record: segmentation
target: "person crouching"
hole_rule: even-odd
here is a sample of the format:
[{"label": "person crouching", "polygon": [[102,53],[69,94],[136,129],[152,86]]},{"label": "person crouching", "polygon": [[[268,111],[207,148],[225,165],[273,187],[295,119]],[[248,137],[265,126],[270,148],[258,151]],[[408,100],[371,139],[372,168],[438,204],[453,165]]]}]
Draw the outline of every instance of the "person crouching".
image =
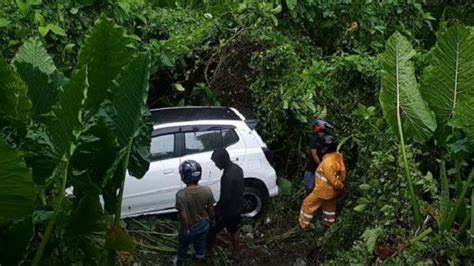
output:
[{"label": "person crouching", "polygon": [[179,212],[180,224],[178,239],[178,264],[183,263],[187,256],[188,245],[192,242],[195,250],[195,259],[199,262],[204,262],[206,255],[206,247],[207,237],[210,227],[210,222],[215,223],[215,218],[213,205],[215,202],[211,189],[208,187],[197,185],[201,178],[202,170],[200,164],[192,160],[187,160],[180,165],[179,170],[182,181],[186,184],[186,188],[179,190],[176,195],[176,208]]},{"label": "person crouching", "polygon": [[346,175],[346,170],[342,154],[337,151],[337,143],[333,136],[327,135],[323,137],[322,146],[323,159],[321,163],[317,168],[315,176],[316,184],[312,192],[304,199],[299,216],[299,225],[302,230],[307,230],[309,227],[314,214],[320,207],[323,210],[324,226],[329,227],[336,222],[336,199],[344,187]]}]

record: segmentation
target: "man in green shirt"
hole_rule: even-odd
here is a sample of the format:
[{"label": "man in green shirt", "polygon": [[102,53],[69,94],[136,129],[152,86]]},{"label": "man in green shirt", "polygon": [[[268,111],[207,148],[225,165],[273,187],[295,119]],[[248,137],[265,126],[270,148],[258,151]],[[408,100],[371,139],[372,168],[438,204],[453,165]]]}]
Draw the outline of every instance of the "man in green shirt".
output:
[{"label": "man in green shirt", "polygon": [[178,262],[182,262],[186,258],[188,246],[192,241],[195,251],[195,258],[199,261],[204,261],[206,254],[206,241],[210,226],[210,222],[215,223],[215,217],[213,205],[215,202],[212,192],[210,188],[198,185],[201,175],[201,166],[195,161],[191,160],[187,160],[180,165],[179,170],[182,181],[186,184],[186,188],[179,190],[176,195],[176,209],[179,211],[180,223],[181,221],[178,239]]}]

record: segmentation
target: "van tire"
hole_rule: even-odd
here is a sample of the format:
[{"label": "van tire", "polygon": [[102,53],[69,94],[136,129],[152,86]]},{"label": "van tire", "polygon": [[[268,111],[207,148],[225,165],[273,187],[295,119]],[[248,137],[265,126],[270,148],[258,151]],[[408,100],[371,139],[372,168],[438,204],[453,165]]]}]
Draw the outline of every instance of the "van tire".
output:
[{"label": "van tire", "polygon": [[263,212],[265,205],[266,201],[264,195],[264,194],[261,190],[256,187],[252,186],[245,186],[244,189],[244,199],[243,210],[241,216],[241,217],[250,218],[258,218]]}]

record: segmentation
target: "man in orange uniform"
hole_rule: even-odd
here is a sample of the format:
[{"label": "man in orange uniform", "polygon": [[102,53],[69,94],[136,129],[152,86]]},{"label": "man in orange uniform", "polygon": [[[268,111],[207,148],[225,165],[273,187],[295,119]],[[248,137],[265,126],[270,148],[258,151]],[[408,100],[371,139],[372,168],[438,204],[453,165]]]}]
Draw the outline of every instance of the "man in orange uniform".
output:
[{"label": "man in orange uniform", "polygon": [[328,227],[335,223],[336,207],[336,199],[338,195],[343,188],[345,183],[346,171],[342,155],[341,153],[337,152],[337,143],[334,137],[326,135],[323,140],[321,151],[323,155],[323,159],[316,171],[316,177],[315,175],[316,184],[313,190],[305,199],[302,205],[299,217],[299,224],[301,229],[305,230],[309,228],[314,213],[320,208],[323,210],[324,224]]}]

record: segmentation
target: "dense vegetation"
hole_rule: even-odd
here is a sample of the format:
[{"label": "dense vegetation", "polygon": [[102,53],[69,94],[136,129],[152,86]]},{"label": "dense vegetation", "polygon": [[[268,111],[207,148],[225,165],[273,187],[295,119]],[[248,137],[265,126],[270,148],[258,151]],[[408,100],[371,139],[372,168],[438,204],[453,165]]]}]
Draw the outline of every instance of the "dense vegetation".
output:
[{"label": "dense vegetation", "polygon": [[[151,250],[165,255],[174,252],[174,223],[157,219],[146,226],[138,221],[128,221],[130,238],[119,218],[125,170],[140,178],[147,169],[150,126],[145,101],[148,90],[148,107],[188,105],[229,105],[255,115],[261,122],[259,131],[275,153],[276,166],[279,172],[281,195],[273,200],[265,216],[260,221],[249,221],[242,229],[258,247],[275,251],[274,255],[296,253],[308,262],[336,263],[445,264],[468,263],[474,261],[474,174],[472,170],[474,149],[474,60],[474,4],[446,1],[366,1],[360,0],[314,1],[246,1],[46,0],[18,0],[0,2],[0,90],[3,96],[0,102],[0,152],[4,161],[0,162],[0,264],[63,264],[78,263],[93,264],[114,263],[116,250],[140,256]],[[309,233],[301,234],[294,228],[303,194],[301,176],[305,162],[310,119],[323,116],[333,122],[348,167],[350,193],[338,201],[338,221],[330,230],[322,231],[318,222]],[[74,197],[65,196],[65,187],[74,186]],[[99,201],[99,194],[104,198],[104,210]]]}]

